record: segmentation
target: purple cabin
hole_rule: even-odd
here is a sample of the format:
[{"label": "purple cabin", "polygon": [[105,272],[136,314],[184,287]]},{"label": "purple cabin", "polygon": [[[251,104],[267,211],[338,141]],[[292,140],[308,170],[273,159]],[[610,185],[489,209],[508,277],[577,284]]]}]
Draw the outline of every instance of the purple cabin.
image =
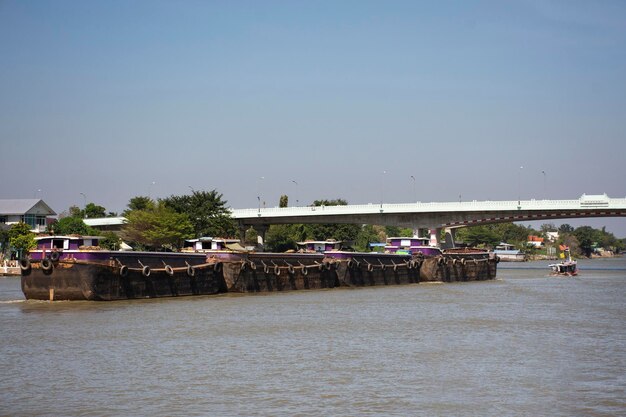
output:
[{"label": "purple cabin", "polygon": [[236,250],[240,250],[243,249],[239,247],[233,248],[233,245],[238,245],[240,241],[237,239],[231,239],[207,237],[201,237],[201,238],[185,240],[185,243],[183,249],[184,252],[201,252],[205,251]]},{"label": "purple cabin", "polygon": [[32,259],[42,259],[52,252],[58,252],[61,258],[89,259],[101,257],[99,253],[105,253],[98,247],[99,241],[103,236],[44,236],[35,238],[37,248],[29,251],[30,255]]},{"label": "purple cabin", "polygon": [[99,245],[99,240],[104,237],[99,236],[46,236],[35,238],[37,245],[37,250],[50,252],[55,250],[60,251],[77,251],[84,247],[95,247]]},{"label": "purple cabin", "polygon": [[342,241],[330,240],[324,241],[311,241],[297,242],[297,245],[303,250],[307,252],[311,252],[322,253],[328,251],[336,251],[341,249]]},{"label": "purple cabin", "polygon": [[429,245],[429,238],[415,237],[391,237],[387,239],[387,244],[385,247],[385,252],[399,254],[413,255],[419,253],[421,253],[426,256],[436,256],[441,254],[441,250],[437,247]]}]

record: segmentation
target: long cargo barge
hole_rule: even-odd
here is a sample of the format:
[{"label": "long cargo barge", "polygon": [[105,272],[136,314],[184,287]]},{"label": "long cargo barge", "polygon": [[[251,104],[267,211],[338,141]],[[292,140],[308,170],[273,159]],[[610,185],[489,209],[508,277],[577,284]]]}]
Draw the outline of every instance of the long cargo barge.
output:
[{"label": "long cargo barge", "polygon": [[495,279],[498,259],[482,251],[441,252],[435,256],[426,256],[422,253],[364,253],[333,250],[316,253],[272,253],[239,251],[224,249],[176,253],[170,252],[132,252],[99,250],[97,237],[50,236],[38,239],[38,249],[30,252],[30,256],[20,261],[22,291],[27,299],[50,300],[88,300],[103,301],[216,294],[230,292],[247,293],[328,288],[407,284],[433,281],[450,282]]}]

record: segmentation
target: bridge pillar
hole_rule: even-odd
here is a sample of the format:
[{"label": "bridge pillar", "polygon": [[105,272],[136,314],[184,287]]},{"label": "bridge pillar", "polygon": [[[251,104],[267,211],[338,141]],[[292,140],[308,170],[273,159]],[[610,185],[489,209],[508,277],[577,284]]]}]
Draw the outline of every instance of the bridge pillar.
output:
[{"label": "bridge pillar", "polygon": [[446,248],[446,249],[455,247],[455,242],[456,228],[446,228],[444,229],[445,235],[445,243],[441,246]]},{"label": "bridge pillar", "polygon": [[427,236],[429,231],[426,229],[422,227],[418,227],[416,226],[412,228],[413,230],[413,237],[416,238]]},{"label": "bridge pillar", "polygon": [[429,228],[430,240],[429,244],[432,246],[439,246],[439,237],[441,233],[442,228]]},{"label": "bridge pillar", "polygon": [[265,248],[266,233],[269,227],[268,225],[255,225],[254,228],[257,231],[258,235],[258,243],[262,250],[266,249]]},{"label": "bridge pillar", "polygon": [[243,246],[245,246],[245,242],[246,232],[247,231],[246,227],[247,226],[242,223],[239,223],[238,228],[239,234],[239,238],[242,245]]}]

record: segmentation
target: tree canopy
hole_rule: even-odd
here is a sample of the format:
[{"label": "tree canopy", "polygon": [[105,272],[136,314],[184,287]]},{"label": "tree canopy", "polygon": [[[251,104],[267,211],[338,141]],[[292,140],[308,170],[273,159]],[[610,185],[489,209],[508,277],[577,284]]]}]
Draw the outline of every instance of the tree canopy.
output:
[{"label": "tree canopy", "polygon": [[515,245],[520,249],[527,249],[528,235],[534,235],[546,238],[548,232],[559,231],[559,237],[556,243],[570,247],[572,254],[590,256],[594,249],[600,247],[618,252],[623,251],[625,246],[623,242],[616,238],[613,234],[606,232],[605,228],[595,229],[589,226],[583,226],[575,228],[568,224],[557,227],[552,224],[542,224],[539,230],[512,223],[503,223],[499,224],[484,225],[458,229],[456,236],[456,241],[461,241],[471,246],[484,246],[492,248],[500,242],[507,242]]},{"label": "tree canopy", "polygon": [[1,260],[6,250],[9,246],[9,236],[8,229],[3,229],[5,228],[0,227],[0,260]]},{"label": "tree canopy", "polygon": [[88,203],[85,207],[84,212],[85,216],[83,217],[88,218],[97,218],[106,217],[106,211],[105,207],[98,205],[94,203]]},{"label": "tree canopy", "polygon": [[230,237],[236,235],[237,230],[222,195],[216,191],[194,191],[189,195],[172,196],[154,201],[148,197],[140,196],[131,198],[124,213],[127,221],[122,231],[122,236],[134,246],[151,250],[166,249],[176,250],[182,247],[185,239],[204,236],[221,237]]},{"label": "tree canopy", "polygon": [[85,224],[82,218],[78,217],[64,217],[55,222],[52,226],[54,233],[58,235],[97,235],[98,231],[90,227]]},{"label": "tree canopy", "polygon": [[12,225],[8,232],[9,242],[10,246],[17,251],[21,256],[24,252],[36,247],[36,243],[34,239],[34,235],[31,231],[31,227],[25,223],[21,222]]},{"label": "tree canopy", "polygon": [[176,211],[162,203],[158,203],[153,209],[137,210],[133,210],[127,213],[127,221],[122,230],[122,237],[126,240],[130,242],[135,246],[153,250],[177,250],[182,247],[185,239],[193,237],[193,226],[186,214],[177,213]]},{"label": "tree canopy", "polygon": [[131,198],[127,206],[128,208],[123,213],[124,216],[127,216],[130,211],[137,210],[150,210],[155,208],[155,203],[150,197],[144,196],[138,196]]},{"label": "tree canopy", "polygon": [[217,237],[230,237],[237,235],[237,229],[234,222],[230,216],[230,212],[226,205],[226,201],[222,199],[223,196],[215,190],[209,191],[196,191],[194,190],[191,195],[171,196],[162,200],[162,203],[176,212],[187,216],[192,225],[193,231],[196,237],[206,236]]}]

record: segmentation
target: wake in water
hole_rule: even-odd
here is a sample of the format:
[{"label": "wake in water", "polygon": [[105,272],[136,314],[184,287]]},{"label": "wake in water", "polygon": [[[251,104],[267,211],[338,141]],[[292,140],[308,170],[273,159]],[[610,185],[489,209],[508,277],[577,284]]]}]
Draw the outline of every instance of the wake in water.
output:
[{"label": "wake in water", "polygon": [[0,304],[9,304],[22,303],[28,301],[24,299],[20,299],[18,300],[2,300],[1,299]]}]

